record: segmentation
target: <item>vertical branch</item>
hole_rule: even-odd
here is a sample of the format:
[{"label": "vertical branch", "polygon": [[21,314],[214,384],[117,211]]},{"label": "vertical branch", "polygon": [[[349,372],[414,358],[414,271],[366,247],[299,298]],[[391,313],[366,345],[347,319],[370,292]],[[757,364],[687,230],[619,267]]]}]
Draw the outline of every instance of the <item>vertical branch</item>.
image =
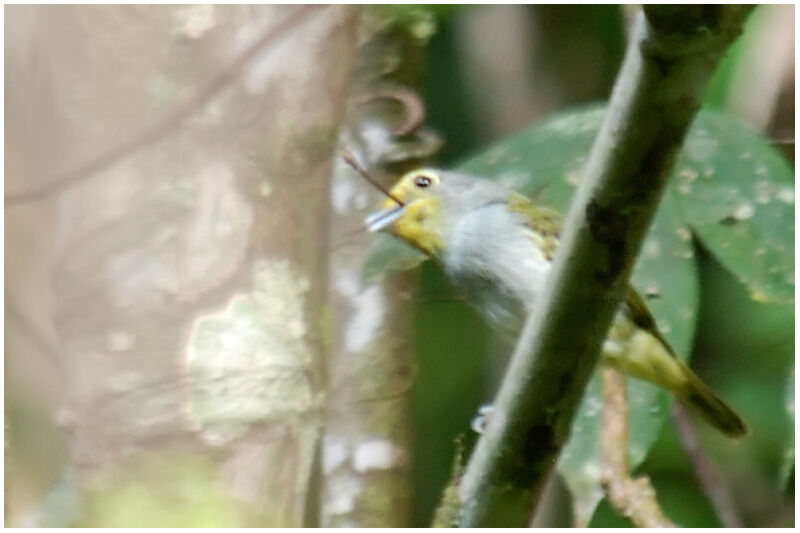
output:
[{"label": "vertical branch", "polygon": [[657,501],[655,492],[647,476],[631,478],[628,457],[628,419],[625,380],[621,373],[609,368],[603,368],[602,373],[603,401],[603,427],[602,434],[603,468],[602,477],[610,502],[623,516],[627,517],[638,527],[676,527],[673,523],[665,516]]},{"label": "vertical branch", "polygon": [[546,290],[524,328],[494,405],[495,411],[470,460],[461,486],[462,526],[526,525],[539,500],[541,489],[569,435],[571,422],[600,352],[600,348],[686,132],[702,100],[704,87],[721,55],[738,34],[750,8],[735,6],[646,6],[645,16],[640,14],[601,129],[591,151],[579,189],[568,214]]}]

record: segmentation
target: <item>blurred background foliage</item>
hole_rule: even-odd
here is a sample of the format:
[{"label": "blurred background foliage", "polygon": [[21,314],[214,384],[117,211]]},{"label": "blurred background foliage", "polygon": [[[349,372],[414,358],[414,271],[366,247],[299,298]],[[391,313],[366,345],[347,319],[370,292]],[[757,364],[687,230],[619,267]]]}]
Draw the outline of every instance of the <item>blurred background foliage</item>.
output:
[{"label": "blurred background foliage", "polygon": [[[614,6],[476,6],[457,8],[432,8],[438,26],[428,46],[422,95],[427,107],[427,123],[441,133],[446,142],[436,164],[454,167],[501,139],[542,121],[553,112],[607,99],[624,52],[627,9]],[[691,363],[700,375],[744,414],[753,434],[740,442],[731,442],[700,423],[696,425],[701,441],[731,490],[745,525],[787,525],[793,523],[793,479],[787,483],[786,471],[793,471],[793,458],[787,467],[787,450],[793,447],[793,422],[786,405],[793,373],[794,305],[754,302],[748,290],[694,238],[700,292]],[[454,437],[464,432],[480,404],[490,401],[505,364],[506,347],[497,343],[474,313],[458,301],[439,272],[429,263],[420,268],[416,326],[417,382],[414,390],[415,424],[415,525],[427,524],[449,472]],[[761,6],[752,15],[743,34],[718,69],[708,88],[705,107],[728,112],[753,130],[760,132],[793,166],[794,132],[793,9],[781,6]],[[690,463],[668,418],[640,471],[651,477],[665,512],[680,525],[719,526],[719,522],[697,482]],[[569,497],[561,486],[554,488],[547,520],[554,525],[570,525]],[[603,501],[590,524],[596,526],[631,525]],[[793,226],[775,228],[783,244],[793,250]],[[793,200],[788,215],[780,220],[792,222]]]},{"label": "blurred background foliage", "polygon": [[[426,124],[440,133],[445,142],[435,164],[455,168],[500,141],[547,120],[552,114],[606,100],[625,51],[626,28],[634,8],[604,5],[580,6],[446,6],[382,6],[378,8],[428,44],[413,52],[424,73],[419,93],[426,106]],[[690,364],[722,396],[739,409],[752,428],[750,437],[734,443],[701,423],[696,426],[703,445],[730,488],[745,526],[787,526],[794,521],[794,428],[793,421],[794,303],[766,303],[753,300],[751,291],[707,250],[701,239],[693,239],[699,289]],[[427,262],[417,270],[414,346],[417,370],[413,398],[413,526],[426,526],[450,474],[456,437],[465,433],[470,446],[476,440],[468,428],[480,405],[491,400],[504,370],[509,347],[495,339],[472,310],[460,302],[441,273]],[[719,67],[707,90],[706,107],[733,115],[761,135],[794,167],[794,6],[760,6],[749,19],[746,30]],[[6,380],[6,424],[15,428],[16,439],[35,444],[6,451],[6,464],[12,464],[16,499],[22,502],[35,500],[55,486],[67,459],[67,438],[53,427],[44,396],[39,406],[13,401],[25,396],[18,385]],[[638,472],[649,474],[665,513],[679,524],[701,527],[721,525],[698,483],[672,423],[667,418]],[[559,481],[545,499],[542,525],[565,526],[572,524],[570,495]],[[590,523],[594,526],[629,526],[630,522],[601,501]],[[197,499],[199,512],[218,515],[216,493]],[[152,517],[151,523],[182,525],[203,523],[201,514],[183,520]],[[134,500],[152,497],[135,484],[123,487],[125,497]],[[185,467],[196,473],[195,488],[205,484],[204,472],[188,458]],[[95,513],[113,513],[118,502],[108,501]],[[39,382],[47,381],[48,371],[30,367]],[[780,227],[781,240],[794,236]],[[791,250],[794,242],[783,242]]]}]

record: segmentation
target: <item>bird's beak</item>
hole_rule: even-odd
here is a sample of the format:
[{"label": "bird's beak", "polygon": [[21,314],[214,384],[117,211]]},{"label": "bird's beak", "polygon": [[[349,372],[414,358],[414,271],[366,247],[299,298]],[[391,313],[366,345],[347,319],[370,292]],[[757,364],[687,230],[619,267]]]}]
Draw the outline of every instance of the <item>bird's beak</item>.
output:
[{"label": "bird's beak", "polygon": [[378,232],[386,229],[401,217],[404,215],[406,206],[395,204],[373,213],[366,217],[364,221],[368,231],[371,232]]}]

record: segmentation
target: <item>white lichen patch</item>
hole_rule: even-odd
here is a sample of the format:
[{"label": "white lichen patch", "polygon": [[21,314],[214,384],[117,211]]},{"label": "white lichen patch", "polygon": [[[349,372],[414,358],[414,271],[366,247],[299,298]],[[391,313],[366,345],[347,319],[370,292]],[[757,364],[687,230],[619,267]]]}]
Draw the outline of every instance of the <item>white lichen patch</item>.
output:
[{"label": "white lichen patch", "polygon": [[339,171],[334,173],[333,179],[331,183],[330,192],[331,205],[335,213],[343,215],[354,209],[361,210],[368,206],[369,201],[363,187],[358,187],[350,176],[346,176],[344,172]]},{"label": "white lichen patch", "polygon": [[216,21],[214,5],[205,4],[182,7],[176,10],[174,16],[176,24],[176,33],[181,36],[187,39],[199,39],[216,26]]},{"label": "white lichen patch", "polygon": [[[363,150],[354,154],[363,165],[369,162],[380,160],[384,155],[392,149],[396,142],[395,136],[385,122],[378,120],[372,120],[368,119],[361,122],[358,126],[358,130],[354,137]],[[348,164],[341,158],[337,158],[336,165],[346,166]],[[356,144],[352,142],[345,142],[345,145],[350,146]],[[340,174],[338,167],[335,174]]]},{"label": "white lichen patch", "polygon": [[329,481],[330,488],[326,492],[323,507],[323,513],[327,516],[336,516],[345,515],[351,512],[355,509],[356,499],[363,489],[360,479],[356,476],[334,476]]},{"label": "white lichen patch", "polygon": [[298,276],[287,260],[263,260],[254,266],[252,292],[234,296],[222,311],[199,317],[195,322],[186,349],[186,370],[188,379],[187,412],[197,426],[212,433],[223,427],[228,434],[237,434],[230,428],[258,421],[280,419],[314,409],[319,402],[309,379],[309,367],[312,358],[311,349],[305,337],[304,303],[309,284],[305,278]]},{"label": "white lichen patch", "polygon": [[395,445],[391,441],[383,439],[375,439],[366,441],[357,445],[353,454],[352,465],[355,470],[361,473],[374,470],[388,470],[406,465],[406,455],[403,449]]},{"label": "white lichen patch", "polygon": [[260,196],[264,198],[268,197],[272,194],[274,189],[272,185],[269,181],[264,180],[260,183],[258,191]]},{"label": "white lichen patch", "polygon": [[345,349],[349,352],[358,352],[366,348],[377,335],[380,327],[383,322],[386,309],[385,293],[381,285],[372,285],[365,289],[361,288],[359,271],[352,268],[337,269],[333,274],[333,285],[336,291],[348,300],[351,309],[344,327],[344,339]]},{"label": "white lichen patch", "polygon": [[329,475],[340,466],[345,464],[350,452],[348,442],[343,438],[328,434],[326,434],[323,441],[322,456],[323,471],[325,475]]}]

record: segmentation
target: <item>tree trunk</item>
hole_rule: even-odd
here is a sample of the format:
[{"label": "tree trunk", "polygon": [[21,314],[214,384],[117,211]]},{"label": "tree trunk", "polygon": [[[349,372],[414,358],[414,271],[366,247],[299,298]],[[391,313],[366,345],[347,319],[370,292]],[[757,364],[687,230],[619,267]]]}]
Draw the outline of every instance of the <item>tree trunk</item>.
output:
[{"label": "tree trunk", "polygon": [[[328,363],[330,384],[323,452],[323,480],[322,525],[329,527],[397,527],[409,525],[412,488],[410,479],[411,455],[410,394],[414,379],[412,277],[408,272],[389,280],[374,280],[365,275],[365,263],[376,236],[365,232],[363,221],[366,214],[383,200],[381,194],[340,158],[335,166],[332,184],[330,291],[331,339]],[[418,165],[439,147],[438,138],[420,127],[424,116],[419,98],[407,85],[419,82],[419,56],[427,38],[415,38],[409,25],[382,8],[368,7],[361,11],[360,32],[363,36],[351,89],[350,107],[339,143],[354,154],[373,177],[389,185],[401,169]],[[395,65],[388,73],[385,65]]]},{"label": "tree trunk", "polygon": [[[355,46],[354,10],[340,7],[206,6],[29,7],[16,10],[36,31],[30,60],[46,75],[54,105],[45,113],[30,103],[20,112],[31,130],[58,137],[51,152],[34,133],[12,148],[26,154],[10,178],[17,192],[49,183],[71,168],[90,169],[62,190],[51,186],[53,259],[39,282],[52,288],[58,360],[65,373],[66,403],[59,418],[70,428],[70,468],[83,509],[71,523],[95,526],[132,525],[302,526],[322,421],[324,390],[319,323],[326,290],[328,176]],[[31,85],[31,70],[22,64],[9,83],[19,91]],[[38,209],[37,203],[10,209]],[[53,163],[35,166],[37,158]]]}]

